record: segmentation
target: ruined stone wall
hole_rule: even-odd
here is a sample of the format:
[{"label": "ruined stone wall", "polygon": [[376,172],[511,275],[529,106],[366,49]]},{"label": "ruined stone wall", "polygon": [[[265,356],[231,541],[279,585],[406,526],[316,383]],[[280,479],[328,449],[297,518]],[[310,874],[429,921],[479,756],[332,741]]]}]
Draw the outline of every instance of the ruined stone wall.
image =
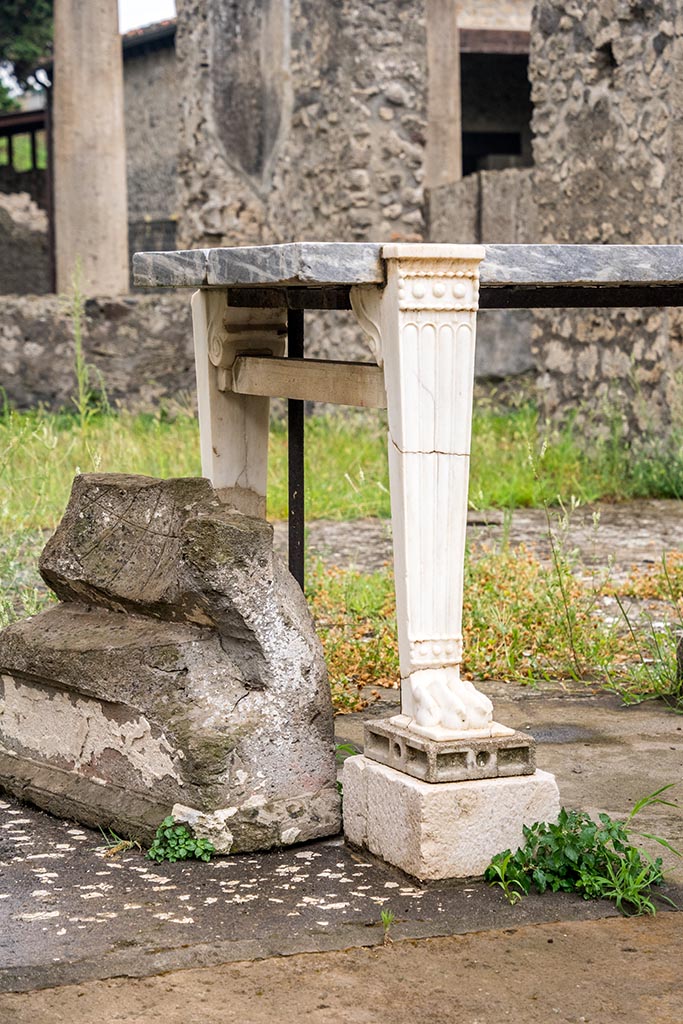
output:
[{"label": "ruined stone wall", "polygon": [[[526,244],[536,241],[536,211],[532,168],[480,172],[469,175],[458,182],[432,190],[429,197],[430,240],[434,242]],[[529,310],[486,310],[478,313],[475,373],[480,377],[501,378],[534,371],[536,363],[531,350],[532,314]]]},{"label": "ruined stone wall", "polygon": [[169,218],[177,213],[176,198],[177,157],[180,135],[179,115],[180,83],[178,78],[174,46],[170,45],[149,51],[127,53],[124,67],[124,103],[127,161],[128,215],[131,222]]},{"label": "ruined stone wall", "polygon": [[177,51],[183,84],[179,244],[188,246],[279,242],[294,239],[421,239],[425,231],[422,189],[426,119],[425,21],[422,0],[349,0],[323,5],[310,0],[250,0],[245,4],[229,0],[181,0],[178,5]]},{"label": "ruined stone wall", "polygon": [[[535,175],[539,241],[573,243],[681,243],[683,112],[681,101],[683,13],[677,0],[595,0],[589,5],[572,0],[540,0],[535,9],[530,70],[532,84]],[[589,410],[603,414],[622,409],[625,425],[638,432],[669,422],[677,397],[677,377],[683,358],[679,313],[658,309],[610,311],[546,311],[535,314],[534,350],[543,372],[541,384],[546,411],[554,416]]]},{"label": "ruined stone wall", "polygon": [[27,192],[7,194],[0,193],[0,295],[22,292],[44,294],[51,289],[46,212],[36,205]]},{"label": "ruined stone wall", "polygon": [[14,194],[23,192],[28,193],[36,204],[45,210],[47,203],[47,174],[46,170],[39,168],[23,171],[18,171],[7,165],[2,165],[0,169],[0,194]]},{"label": "ruined stone wall", "polygon": [[[87,302],[84,329],[84,350],[87,363],[95,368],[94,380],[101,378],[110,403],[133,409],[152,409],[171,399],[180,399],[185,405],[194,401],[195,385],[189,294],[183,292],[172,294],[153,294],[114,300],[92,300]],[[51,408],[71,407],[75,388],[73,333],[65,301],[56,296],[15,296],[4,297],[0,309],[0,380],[9,401],[18,408],[31,408],[41,402]]]},{"label": "ruined stone wall", "polygon": [[[178,247],[276,243],[294,240],[421,240],[425,237],[424,180],[426,116],[426,29],[423,0],[348,0],[323,5],[312,0],[178,0],[176,46],[179,79],[183,82],[181,105],[182,136],[179,160]],[[372,359],[363,334],[350,314],[308,314],[306,354]]]},{"label": "ruined stone wall", "polygon": [[461,28],[483,28],[499,30],[529,31],[531,19],[533,0],[458,0],[458,23]]}]

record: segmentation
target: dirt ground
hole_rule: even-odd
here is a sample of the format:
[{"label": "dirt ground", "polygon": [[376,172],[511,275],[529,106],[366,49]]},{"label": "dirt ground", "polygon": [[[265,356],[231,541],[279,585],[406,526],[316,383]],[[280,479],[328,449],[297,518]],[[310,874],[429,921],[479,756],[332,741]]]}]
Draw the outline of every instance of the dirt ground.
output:
[{"label": "dirt ground", "polygon": [[313,1024],[490,1024],[561,1024],[680,1024],[683,1020],[683,979],[680,953],[683,936],[683,915],[662,912],[655,919],[621,919],[541,925],[428,940],[397,942],[389,946],[237,963],[215,968],[182,971],[146,979],[115,979],[34,992],[0,995],[0,1020],[5,1024],[106,1024],[110,1022],[182,1024],[264,1024],[309,1021]]}]

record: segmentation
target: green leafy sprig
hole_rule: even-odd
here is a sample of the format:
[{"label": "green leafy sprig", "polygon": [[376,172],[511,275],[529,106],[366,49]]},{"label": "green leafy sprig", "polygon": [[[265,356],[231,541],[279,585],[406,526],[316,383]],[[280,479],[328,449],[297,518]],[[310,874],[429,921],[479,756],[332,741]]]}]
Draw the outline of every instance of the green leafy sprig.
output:
[{"label": "green leafy sprig", "polygon": [[158,862],[173,862],[196,859],[208,862],[215,851],[214,845],[208,840],[200,838],[194,836],[190,828],[185,823],[176,823],[172,816],[168,816],[162,822],[156,832],[155,838],[147,854],[148,859]]},{"label": "green leafy sprig", "polygon": [[[662,860],[637,849],[629,840],[632,833],[655,841],[675,854],[680,855],[666,840],[648,833],[636,832],[630,823],[635,815],[645,807],[655,803],[676,806],[660,796],[672,786],[668,785],[637,802],[626,822],[615,821],[605,813],[598,814],[599,824],[586,813],[561,809],[557,823],[538,822],[523,829],[525,843],[513,854],[509,849],[495,855],[484,876],[490,884],[500,886],[509,902],[514,905],[534,888],[541,893],[547,890],[580,893],[586,899],[611,899],[620,912],[626,915],[655,914],[656,908],[651,897],[651,888],[663,881]],[[671,903],[668,898],[660,895],[661,899]]]}]

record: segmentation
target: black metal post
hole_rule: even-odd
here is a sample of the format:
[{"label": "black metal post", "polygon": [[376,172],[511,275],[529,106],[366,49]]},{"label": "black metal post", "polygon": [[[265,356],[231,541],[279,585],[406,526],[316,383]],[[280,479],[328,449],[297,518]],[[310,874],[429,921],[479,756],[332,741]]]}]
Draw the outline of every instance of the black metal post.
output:
[{"label": "black metal post", "polygon": [[[304,401],[289,399],[288,404],[288,444],[289,536],[289,569],[303,590],[304,586]],[[304,358],[304,311],[290,309],[288,313],[288,358]]]}]

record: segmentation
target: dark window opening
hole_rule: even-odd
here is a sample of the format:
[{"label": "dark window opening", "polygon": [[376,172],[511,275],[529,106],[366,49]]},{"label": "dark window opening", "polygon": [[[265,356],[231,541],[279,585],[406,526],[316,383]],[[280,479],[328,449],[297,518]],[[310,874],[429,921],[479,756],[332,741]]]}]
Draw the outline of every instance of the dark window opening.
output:
[{"label": "dark window opening", "polygon": [[461,53],[461,96],[463,175],[485,170],[528,166],[532,165],[531,140],[531,118],[532,110],[530,86],[528,78],[528,54],[489,53]]},{"label": "dark window opening", "polygon": [[462,137],[463,176],[485,169],[498,169],[511,166],[520,166],[522,153],[522,140],[520,132],[488,132],[464,131]]}]

